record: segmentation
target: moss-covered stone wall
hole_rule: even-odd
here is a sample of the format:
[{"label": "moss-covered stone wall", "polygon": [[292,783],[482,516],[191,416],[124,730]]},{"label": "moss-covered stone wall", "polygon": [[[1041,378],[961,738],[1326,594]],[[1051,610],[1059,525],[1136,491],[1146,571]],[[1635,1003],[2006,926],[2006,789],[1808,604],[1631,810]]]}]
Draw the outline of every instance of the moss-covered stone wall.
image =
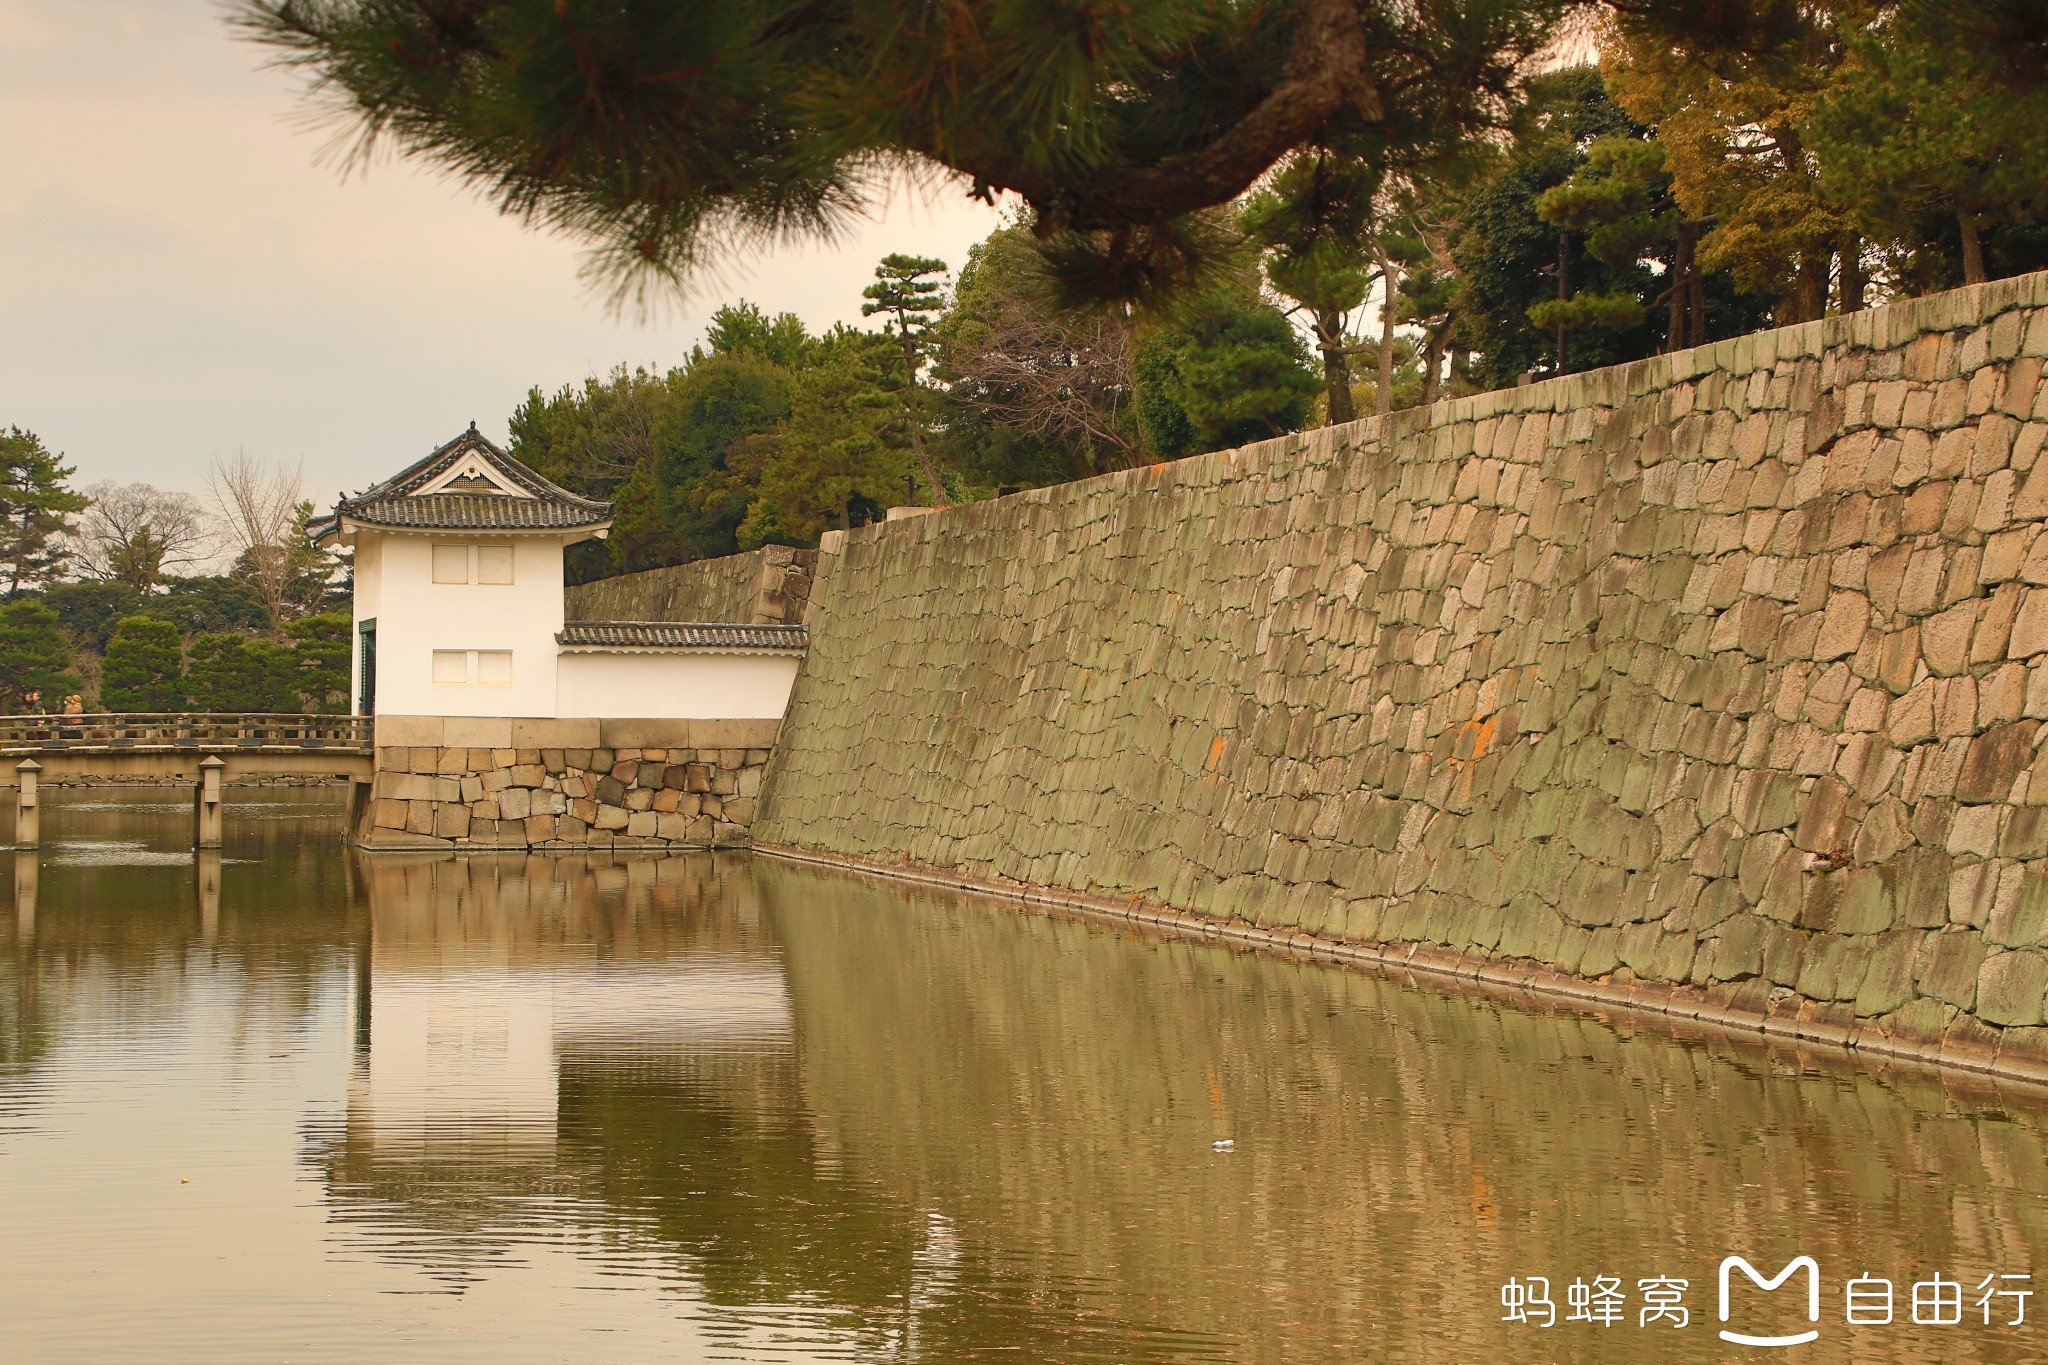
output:
[{"label": "moss-covered stone wall", "polygon": [[752,624],[798,624],[805,620],[817,551],[770,545],[752,552],[612,577],[571,586],[566,589],[566,613],[569,620],[704,621]]},{"label": "moss-covered stone wall", "polygon": [[2048,1058],[2048,459],[2048,276],[2029,276],[1646,361],[847,533],[821,560],[809,655],[768,774],[754,833],[757,843],[1340,939],[1453,969],[1595,981],[1616,995],[1990,1065]]}]

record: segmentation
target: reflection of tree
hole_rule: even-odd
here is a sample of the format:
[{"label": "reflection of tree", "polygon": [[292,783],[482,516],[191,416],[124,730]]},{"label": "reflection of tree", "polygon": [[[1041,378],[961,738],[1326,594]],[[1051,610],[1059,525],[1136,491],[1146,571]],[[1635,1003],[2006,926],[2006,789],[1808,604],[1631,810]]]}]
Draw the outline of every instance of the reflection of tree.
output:
[{"label": "reflection of tree", "polygon": [[[236,1031],[231,1046],[245,1046],[255,1030],[291,1029],[311,1016],[351,937],[350,888],[338,857],[340,796],[336,789],[232,789],[220,917],[210,941],[202,924],[193,865],[185,851],[190,835],[189,788],[53,789],[44,816],[45,845],[42,858],[31,931],[24,940],[17,915],[7,915],[13,952],[0,955],[0,1105],[18,1080],[33,1082],[33,1071],[77,1021],[161,1021],[189,1007],[205,986],[229,992]],[[258,817],[234,809],[253,801],[265,806]]]},{"label": "reflection of tree", "polygon": [[907,1211],[823,1163],[798,1095],[793,1056],[744,1058],[563,1058],[559,1120],[563,1159],[580,1172],[578,1188],[689,1256],[710,1303],[733,1306],[813,1301],[870,1314],[886,1310],[908,1283],[912,1244]]}]

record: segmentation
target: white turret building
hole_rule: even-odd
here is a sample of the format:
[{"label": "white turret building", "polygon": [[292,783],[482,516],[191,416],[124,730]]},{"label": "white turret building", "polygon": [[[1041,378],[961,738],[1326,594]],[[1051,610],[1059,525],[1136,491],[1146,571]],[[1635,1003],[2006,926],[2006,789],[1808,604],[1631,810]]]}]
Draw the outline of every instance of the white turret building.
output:
[{"label": "white turret building", "polygon": [[354,658],[351,689],[356,715],[375,716],[376,775],[360,794],[353,836],[369,848],[691,845],[743,842],[760,778],[800,665],[807,635],[803,625],[661,621],[566,621],[563,552],[610,530],[612,505],[573,495],[495,447],[472,427],[388,480],[341,501],[306,528],[317,543],[354,550]]}]

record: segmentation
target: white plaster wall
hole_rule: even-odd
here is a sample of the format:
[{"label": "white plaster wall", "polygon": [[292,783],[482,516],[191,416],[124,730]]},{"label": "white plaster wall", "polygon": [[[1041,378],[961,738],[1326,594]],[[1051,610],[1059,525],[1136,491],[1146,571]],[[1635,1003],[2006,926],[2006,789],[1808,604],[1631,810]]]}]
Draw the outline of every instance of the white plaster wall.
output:
[{"label": "white plaster wall", "polygon": [[577,717],[671,719],[781,719],[800,664],[797,656],[693,654],[570,653],[561,655],[558,665],[559,690],[552,716]]},{"label": "white plaster wall", "polygon": [[[357,620],[373,616],[377,622],[377,712],[402,715],[554,717],[557,691],[555,637],[564,621],[563,547],[559,539],[499,534],[464,535],[442,532],[408,535],[359,531],[356,579]],[[507,585],[433,583],[432,546],[461,543],[514,546],[514,583]],[[435,649],[508,650],[513,654],[510,686],[434,684],[431,657]]]}]

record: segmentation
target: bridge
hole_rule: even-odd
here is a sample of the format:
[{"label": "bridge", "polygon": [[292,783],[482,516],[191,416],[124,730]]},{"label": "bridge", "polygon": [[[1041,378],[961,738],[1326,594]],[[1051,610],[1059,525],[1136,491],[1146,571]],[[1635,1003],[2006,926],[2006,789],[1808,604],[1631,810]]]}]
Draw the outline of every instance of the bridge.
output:
[{"label": "bridge", "polygon": [[0,716],[0,787],[16,791],[15,847],[40,846],[40,786],[104,782],[193,786],[195,847],[221,846],[222,786],[266,778],[294,777],[368,783],[374,771],[373,722],[364,716],[210,713],[117,714]]}]

